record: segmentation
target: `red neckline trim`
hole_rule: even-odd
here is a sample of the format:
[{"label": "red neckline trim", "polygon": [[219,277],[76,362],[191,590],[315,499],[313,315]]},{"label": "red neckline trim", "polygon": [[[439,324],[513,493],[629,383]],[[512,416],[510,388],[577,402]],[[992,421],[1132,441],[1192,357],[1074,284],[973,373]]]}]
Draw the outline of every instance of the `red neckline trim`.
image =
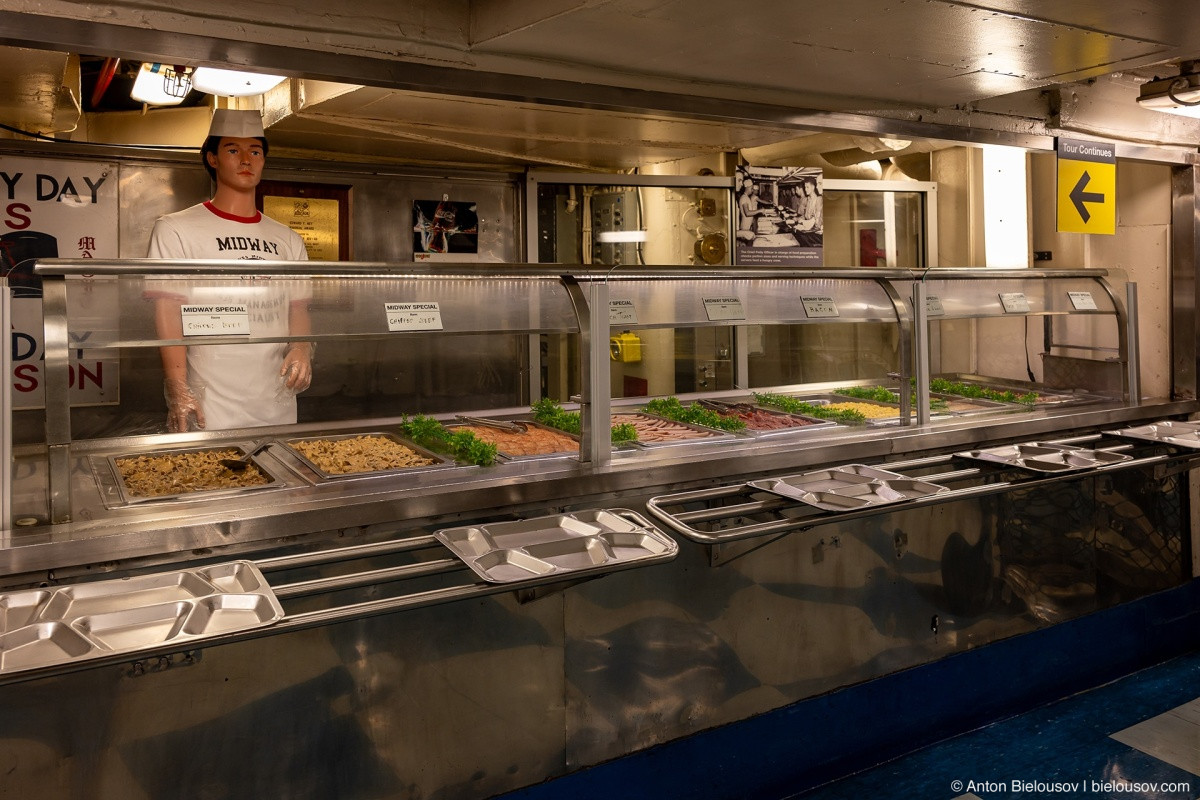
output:
[{"label": "red neckline trim", "polygon": [[261,219],[261,212],[256,211],[253,217],[247,217],[236,215],[223,211],[212,204],[211,201],[205,201],[203,205],[212,213],[221,218],[230,221],[248,224],[258,223]]}]

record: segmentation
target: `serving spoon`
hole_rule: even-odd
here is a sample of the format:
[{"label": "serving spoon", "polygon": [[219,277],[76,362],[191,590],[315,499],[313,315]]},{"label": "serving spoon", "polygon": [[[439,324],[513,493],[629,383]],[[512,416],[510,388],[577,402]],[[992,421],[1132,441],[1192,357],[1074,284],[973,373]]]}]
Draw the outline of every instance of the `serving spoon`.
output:
[{"label": "serving spoon", "polygon": [[239,472],[243,471],[251,464],[253,456],[260,452],[270,445],[272,441],[268,440],[258,445],[241,458],[235,459],[222,458],[218,460],[218,463],[234,472]]}]

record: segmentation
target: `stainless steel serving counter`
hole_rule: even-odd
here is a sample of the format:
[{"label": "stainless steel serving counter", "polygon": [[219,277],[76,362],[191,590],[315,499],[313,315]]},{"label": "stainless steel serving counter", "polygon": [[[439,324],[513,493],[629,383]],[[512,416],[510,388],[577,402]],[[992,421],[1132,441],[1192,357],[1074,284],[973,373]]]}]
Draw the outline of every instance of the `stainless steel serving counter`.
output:
[{"label": "stainless steel serving counter", "polygon": [[[1129,406],[1095,402],[1082,407],[1047,407],[1024,412],[939,420],[919,427],[837,427],[790,437],[735,440],[662,449],[615,452],[610,464],[594,465],[567,458],[504,462],[488,467],[457,466],[418,474],[375,476],[314,483],[292,478],[276,488],[208,499],[176,499],[107,507],[94,465],[111,455],[154,448],[219,444],[284,436],[378,430],[399,422],[385,419],[333,430],[326,426],[294,426],[283,429],[255,429],[253,437],[201,434],[81,441],[71,445],[73,521],[4,531],[5,546],[0,549],[0,572],[9,586],[73,574],[127,569],[140,561],[170,563],[202,556],[240,557],[308,540],[312,546],[345,544],[346,533],[381,525],[418,532],[464,521],[533,513],[543,510],[621,505],[624,499],[755,478],[838,463],[859,462],[875,463],[1016,441],[1040,439],[1188,415],[1200,411],[1200,402],[1176,401]],[[263,456],[276,459],[269,448]]]}]

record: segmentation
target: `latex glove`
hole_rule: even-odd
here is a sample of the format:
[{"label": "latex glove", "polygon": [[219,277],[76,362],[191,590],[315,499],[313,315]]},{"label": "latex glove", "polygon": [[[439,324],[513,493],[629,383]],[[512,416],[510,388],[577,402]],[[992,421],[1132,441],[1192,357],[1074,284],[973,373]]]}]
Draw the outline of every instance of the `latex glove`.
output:
[{"label": "latex glove", "polygon": [[279,374],[285,388],[292,393],[302,392],[310,386],[312,375],[311,356],[313,347],[310,343],[302,342],[291,345],[285,355]]},{"label": "latex glove", "polygon": [[185,432],[191,429],[191,421],[195,419],[195,426],[200,429],[204,429],[206,424],[203,411],[196,393],[186,380],[174,379],[167,379],[164,383],[164,394],[167,404],[168,411],[167,426],[169,432]]}]

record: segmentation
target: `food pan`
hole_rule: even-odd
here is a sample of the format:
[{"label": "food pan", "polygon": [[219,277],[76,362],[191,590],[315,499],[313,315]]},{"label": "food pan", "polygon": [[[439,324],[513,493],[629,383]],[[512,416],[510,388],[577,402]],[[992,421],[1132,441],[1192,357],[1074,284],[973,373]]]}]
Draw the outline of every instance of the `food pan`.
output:
[{"label": "food pan", "polygon": [[0,594],[0,674],[113,655],[132,655],[151,648],[200,640],[214,636],[271,624],[283,617],[283,610],[258,568],[252,562],[240,561],[183,570],[34,590]]},{"label": "food pan", "polygon": [[1034,442],[961,452],[954,454],[960,457],[1012,466],[1040,473],[1052,473],[1076,471],[1106,466],[1131,460],[1132,456],[1100,450],[1091,450],[1067,445]]},{"label": "food pan", "polygon": [[[375,431],[359,433],[291,438],[282,440],[288,448],[288,453],[293,456],[314,472],[322,480],[344,480],[371,476],[409,474],[453,466],[452,460],[434,453],[392,433],[383,431]],[[388,468],[347,472],[328,472],[296,448],[295,444],[313,441],[334,442],[362,437],[376,437],[407,448],[421,457],[430,460],[428,464],[406,467]]]},{"label": "food pan", "polygon": [[[634,417],[632,424],[639,428],[636,446],[646,448],[669,447],[732,440],[738,438],[736,434],[705,426],[681,422],[641,411],[612,411],[612,425],[620,424],[618,418]],[[641,437],[651,426],[665,437],[675,437],[659,440],[646,440]]]},{"label": "food pan", "polygon": [[569,576],[613,570],[671,559],[678,552],[675,542],[632,511],[624,509],[581,511],[522,520],[438,530],[434,536],[486,582],[503,583],[557,575]]},{"label": "food pan", "polygon": [[[512,447],[506,448],[506,444],[523,434],[497,429],[495,441],[497,445],[497,456],[512,461],[518,461],[573,457],[578,455],[580,437],[555,428],[532,421],[524,420],[518,420],[510,423],[527,429],[548,431],[574,442],[575,446],[571,449],[532,454],[528,454],[516,452]],[[488,427],[486,420],[467,419],[462,422],[445,426],[451,431],[471,424],[477,428]]]},{"label": "food pan", "polygon": [[843,511],[921,498],[949,491],[946,487],[928,482],[911,479],[900,474],[859,464],[852,464],[795,475],[747,482],[748,487],[786,497],[826,510]]},{"label": "food pan", "polygon": [[[799,414],[795,414],[769,407],[757,406],[750,403],[725,403],[717,401],[700,401],[703,405],[724,416],[733,416],[743,419],[746,425],[742,432],[755,437],[770,437],[822,430],[839,426],[837,422]],[[747,421],[738,415],[739,410],[743,410],[754,415],[760,419],[764,418],[782,423],[777,427],[767,427],[755,424],[755,420]]]},{"label": "food pan", "polygon": [[[265,480],[262,484],[236,485],[241,476],[253,476],[253,471],[248,469],[240,473],[235,473],[216,464],[212,465],[214,478],[222,471],[220,477],[230,481],[231,485],[200,489],[171,491],[160,494],[137,494],[131,489],[123,476],[118,462],[127,459],[147,458],[158,459],[176,459],[183,462],[198,454],[231,451],[234,458],[241,458],[258,446],[257,442],[241,442],[225,445],[209,445],[197,447],[112,455],[102,459],[93,459],[93,469],[99,479],[99,470],[107,470],[115,483],[122,505],[142,504],[149,502],[174,501],[226,497],[282,487],[287,483],[263,461],[254,456],[249,460]],[[190,473],[203,476],[199,471]]]},{"label": "food pan", "polygon": [[1111,435],[1179,446],[1195,449],[1200,449],[1200,423],[1165,420],[1144,425],[1106,432]]}]

